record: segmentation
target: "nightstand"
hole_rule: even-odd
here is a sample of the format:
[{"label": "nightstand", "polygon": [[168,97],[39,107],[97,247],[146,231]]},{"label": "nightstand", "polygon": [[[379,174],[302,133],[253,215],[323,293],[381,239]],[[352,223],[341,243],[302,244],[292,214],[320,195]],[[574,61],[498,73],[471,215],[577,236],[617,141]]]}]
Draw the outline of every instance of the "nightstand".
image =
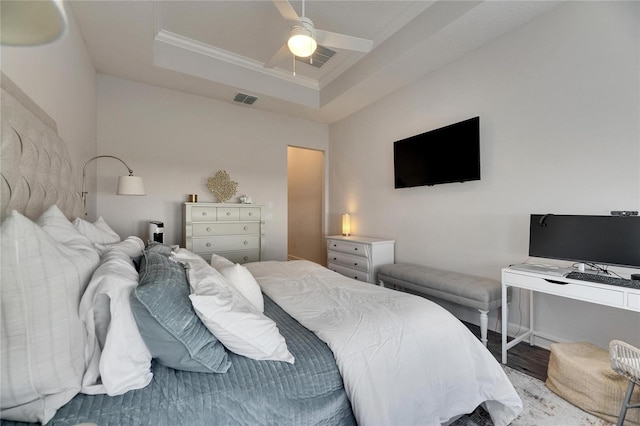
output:
[{"label": "nightstand", "polygon": [[327,268],[346,276],[364,282],[377,284],[377,268],[381,265],[394,263],[394,240],[356,236],[327,236]]}]

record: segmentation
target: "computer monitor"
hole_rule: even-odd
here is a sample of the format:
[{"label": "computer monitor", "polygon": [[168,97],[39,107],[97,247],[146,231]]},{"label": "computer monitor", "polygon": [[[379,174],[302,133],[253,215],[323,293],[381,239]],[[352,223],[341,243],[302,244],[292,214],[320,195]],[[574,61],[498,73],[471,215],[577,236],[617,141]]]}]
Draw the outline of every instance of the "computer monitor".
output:
[{"label": "computer monitor", "polygon": [[581,263],[589,263],[640,268],[640,216],[600,216],[576,215],[532,214],[530,220],[530,231],[529,256],[573,261]]}]

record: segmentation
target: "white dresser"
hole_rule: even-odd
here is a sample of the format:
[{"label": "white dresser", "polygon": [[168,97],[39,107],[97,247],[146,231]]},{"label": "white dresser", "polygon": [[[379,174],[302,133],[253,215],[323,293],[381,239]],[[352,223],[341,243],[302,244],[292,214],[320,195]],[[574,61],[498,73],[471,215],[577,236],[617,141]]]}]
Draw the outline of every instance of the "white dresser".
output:
[{"label": "white dresser", "polygon": [[356,236],[328,236],[327,239],[327,266],[329,269],[351,278],[361,281],[377,284],[377,269],[381,265],[394,263],[394,246],[395,242],[393,240]]},{"label": "white dresser", "polygon": [[208,263],[212,253],[221,255],[236,263],[243,263],[261,260],[261,235],[262,215],[261,206],[245,204],[197,203],[183,203],[184,237],[183,244],[185,248],[203,257]]}]

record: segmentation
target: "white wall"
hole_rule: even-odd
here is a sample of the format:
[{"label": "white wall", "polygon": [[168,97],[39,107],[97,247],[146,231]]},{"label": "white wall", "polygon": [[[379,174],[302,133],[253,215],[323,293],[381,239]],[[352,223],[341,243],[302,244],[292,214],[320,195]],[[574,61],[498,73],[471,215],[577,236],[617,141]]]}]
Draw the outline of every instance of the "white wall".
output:
[{"label": "white wall", "polygon": [[2,71],[57,123],[58,133],[66,142],[77,177],[78,191],[80,191],[82,168],[85,161],[96,154],[96,72],[70,7],[64,3],[68,24],[67,29],[62,37],[52,43],[39,46],[21,47],[1,46],[0,51],[1,65]]},{"label": "white wall", "polygon": [[[506,35],[346,119],[330,126],[329,170],[330,186],[329,232],[339,232],[339,214],[351,212],[353,234],[396,239],[396,262],[412,262],[499,279],[501,267],[528,259],[528,222],[530,213],[609,214],[610,210],[640,210],[640,4],[636,2],[571,2]],[[478,115],[481,120],[481,158],[482,177],[481,181],[395,190],[393,186],[393,141]],[[538,328],[567,341],[586,339],[605,346],[612,337],[625,338],[640,344],[640,315],[542,295],[537,301]],[[451,306],[460,317],[477,321],[475,313]],[[518,298],[511,308],[518,311]],[[517,326],[518,314],[510,319]],[[494,313],[490,325],[496,326]]]},{"label": "white wall", "polygon": [[144,197],[115,196],[116,177],[125,172],[124,167],[113,160],[101,160],[98,166],[98,197],[97,211],[121,236],[136,235],[146,239],[148,220],[159,220],[165,223],[165,243],[178,244],[182,242],[182,204],[190,193],[198,193],[200,202],[216,201],[206,188],[206,179],[219,170],[226,170],[234,181],[238,182],[238,195],[249,194],[255,203],[264,205],[266,215],[264,260],[286,259],[287,239],[287,145],[326,150],[328,145],[328,126],[241,106],[103,75],[98,75],[98,153],[115,155],[121,158],[134,170],[135,174],[143,177],[148,195]]}]

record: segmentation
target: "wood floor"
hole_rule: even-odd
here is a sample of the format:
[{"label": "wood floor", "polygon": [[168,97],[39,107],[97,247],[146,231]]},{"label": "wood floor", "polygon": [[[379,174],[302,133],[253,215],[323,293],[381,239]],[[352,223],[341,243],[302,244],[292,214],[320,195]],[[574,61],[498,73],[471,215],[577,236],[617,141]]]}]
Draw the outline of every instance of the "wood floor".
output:
[{"label": "wood floor", "polygon": [[[521,342],[508,351],[507,366],[543,381],[547,379],[547,369],[550,353],[548,350],[530,345],[525,342]],[[498,361],[501,362],[501,335],[490,330],[488,332],[488,348]],[[464,323],[476,336],[480,336],[480,328],[472,324]]]}]

